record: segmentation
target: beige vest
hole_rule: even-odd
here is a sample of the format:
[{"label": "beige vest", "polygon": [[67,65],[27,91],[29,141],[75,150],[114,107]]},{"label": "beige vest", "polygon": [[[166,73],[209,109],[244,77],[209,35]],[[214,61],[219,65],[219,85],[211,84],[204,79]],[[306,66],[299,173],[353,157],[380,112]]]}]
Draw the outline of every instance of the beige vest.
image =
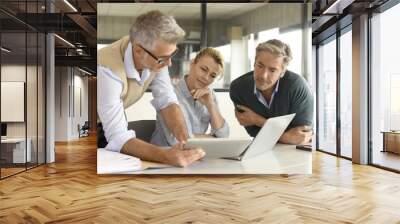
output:
[{"label": "beige vest", "polygon": [[108,68],[122,80],[123,84],[123,89],[121,94],[121,98],[125,109],[139,100],[143,95],[145,91],[148,87],[154,78],[157,73],[151,72],[150,77],[141,85],[134,79],[128,79],[126,74],[124,62],[124,58],[125,52],[130,40],[128,35],[119,40],[101,49],[97,52],[97,64],[102,66]]}]

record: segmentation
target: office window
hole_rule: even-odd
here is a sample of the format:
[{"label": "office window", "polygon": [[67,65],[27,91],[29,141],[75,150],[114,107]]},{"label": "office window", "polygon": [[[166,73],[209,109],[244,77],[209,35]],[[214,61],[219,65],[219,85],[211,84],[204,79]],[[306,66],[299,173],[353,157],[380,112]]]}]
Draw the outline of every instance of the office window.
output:
[{"label": "office window", "polygon": [[313,104],[314,112],[313,110],[314,115],[313,120],[313,128],[314,134],[312,140],[312,145],[313,149],[316,149],[317,141],[317,137],[316,133],[317,129],[317,90],[318,89],[317,82],[317,49],[316,45],[312,45],[312,74],[309,81],[313,95],[314,101],[314,106]]},{"label": "office window", "polygon": [[[278,39],[288,44],[292,51],[293,58],[288,67],[289,70],[301,75],[302,69],[302,29],[298,29],[286,31],[283,31],[278,28],[268,29],[254,34],[250,34],[242,37],[242,39],[233,41],[230,44],[214,47],[221,52],[225,60],[225,65],[224,78],[212,84],[212,87],[217,88],[228,88],[231,82],[242,75],[254,69],[254,64],[256,52],[256,47],[261,43],[273,39]],[[235,60],[237,63],[231,61]]]},{"label": "office window", "polygon": [[318,149],[328,152],[332,153],[336,153],[336,42],[335,37],[331,37],[332,40],[327,42],[320,45],[318,49],[318,62],[319,66],[318,77],[318,104],[319,109],[318,114],[319,118],[318,129]]},{"label": "office window", "polygon": [[[230,72],[231,70],[231,46],[232,45],[228,44],[226,45],[220,46],[214,48],[219,51],[223,57],[224,61],[224,73],[222,78],[218,79],[211,84],[211,88],[221,88],[226,87],[227,89],[230,85],[224,85],[224,83],[225,83],[229,84],[231,80],[233,80],[243,74],[235,74]],[[193,58],[196,56],[197,52],[193,54]]]},{"label": "office window", "polygon": [[[400,46],[398,41],[400,38],[400,34],[396,28],[400,19],[400,4],[398,4],[382,13],[373,15],[371,20],[372,38],[371,36],[372,44],[371,54],[372,64],[371,82],[372,94],[371,102],[372,154],[372,163],[394,169],[400,170],[400,155],[395,153],[400,153],[400,102],[399,98],[400,94],[400,64],[398,60],[398,54],[400,51]],[[384,139],[384,132],[390,132],[386,134],[389,139]]]},{"label": "office window", "polygon": [[341,125],[340,123],[341,131],[340,135],[341,142],[340,149],[342,157],[343,156],[351,158],[352,156],[352,37],[351,26],[349,30],[340,36],[340,115]]},{"label": "office window", "polygon": [[[288,44],[292,52],[293,58],[288,67],[288,69],[298,74],[302,75],[302,29],[298,28],[293,30],[282,30],[278,28],[274,28],[272,29],[263,31],[258,33],[257,38],[254,42],[254,44],[249,50],[249,55],[255,55],[255,49],[257,45],[263,42],[267,41],[271,39],[278,39]],[[252,66],[254,63],[254,57],[252,60]],[[253,65],[251,68],[253,69]]]}]

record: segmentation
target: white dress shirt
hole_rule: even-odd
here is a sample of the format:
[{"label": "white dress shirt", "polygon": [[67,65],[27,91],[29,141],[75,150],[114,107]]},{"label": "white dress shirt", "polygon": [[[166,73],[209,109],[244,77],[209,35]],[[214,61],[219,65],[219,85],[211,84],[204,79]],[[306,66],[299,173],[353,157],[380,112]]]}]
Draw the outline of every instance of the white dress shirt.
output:
[{"label": "white dress shirt", "polygon": [[[123,102],[121,98],[121,94],[123,89],[123,81],[114,73],[109,68],[99,65],[98,64],[97,73],[97,104],[98,114],[103,126],[105,136],[108,142],[107,146],[104,148],[107,150],[119,152],[124,144],[130,139],[134,138],[135,134],[134,130],[128,130],[128,123],[125,116]],[[152,91],[153,99],[151,103],[157,111],[161,110],[174,103],[179,104],[171,82],[167,66],[165,66],[154,78],[150,85]],[[151,70],[144,68],[141,77],[134,66],[132,51],[132,44],[129,43],[124,56],[124,62],[126,74],[128,79],[134,79],[141,85],[143,85],[144,81],[149,78]]]}]

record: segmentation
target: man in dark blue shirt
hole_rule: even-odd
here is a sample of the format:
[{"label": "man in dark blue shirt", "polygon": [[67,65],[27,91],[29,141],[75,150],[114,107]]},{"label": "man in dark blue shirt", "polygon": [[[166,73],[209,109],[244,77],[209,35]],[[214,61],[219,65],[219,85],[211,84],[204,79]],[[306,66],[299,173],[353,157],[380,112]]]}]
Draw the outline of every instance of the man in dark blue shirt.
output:
[{"label": "man in dark blue shirt", "polygon": [[230,90],[230,96],[236,108],[235,113],[237,119],[241,125],[245,127],[249,135],[254,137],[269,118],[295,113],[296,115],[280,139],[280,143],[293,144],[305,144],[310,142],[312,138],[313,106],[313,96],[307,83],[303,77],[286,69],[292,57],[291,51],[288,45],[278,40],[274,39],[259,44],[256,49],[256,54],[254,70],[236,79],[231,83]]}]

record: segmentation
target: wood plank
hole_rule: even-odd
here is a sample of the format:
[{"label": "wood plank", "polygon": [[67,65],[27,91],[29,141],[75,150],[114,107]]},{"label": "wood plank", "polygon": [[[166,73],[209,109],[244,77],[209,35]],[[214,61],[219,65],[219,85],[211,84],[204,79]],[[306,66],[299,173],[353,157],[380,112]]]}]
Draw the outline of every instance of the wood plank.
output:
[{"label": "wood plank", "polygon": [[56,145],[56,163],[42,166],[0,181],[0,223],[43,223],[79,223],[83,222],[106,223],[275,223],[400,223],[400,175],[369,166],[353,165],[350,161],[341,159],[319,152],[313,153],[313,175],[230,175],[204,176],[194,175],[183,176],[171,175],[164,176],[158,175],[117,175],[97,176],[96,171],[96,145],[95,136],[79,139],[81,140]]}]

